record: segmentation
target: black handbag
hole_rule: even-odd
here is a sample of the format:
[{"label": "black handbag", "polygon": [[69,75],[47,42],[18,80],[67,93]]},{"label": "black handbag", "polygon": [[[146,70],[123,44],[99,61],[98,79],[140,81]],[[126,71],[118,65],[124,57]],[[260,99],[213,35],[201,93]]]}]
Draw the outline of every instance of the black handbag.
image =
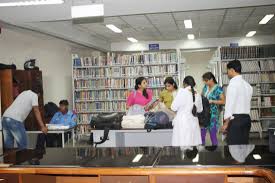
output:
[{"label": "black handbag", "polygon": [[110,114],[102,113],[104,114],[99,114],[96,116],[92,117],[91,121],[90,122],[91,127],[95,129],[100,129],[102,130],[107,128],[110,129],[121,129],[121,125],[123,114],[119,113],[108,113]]}]

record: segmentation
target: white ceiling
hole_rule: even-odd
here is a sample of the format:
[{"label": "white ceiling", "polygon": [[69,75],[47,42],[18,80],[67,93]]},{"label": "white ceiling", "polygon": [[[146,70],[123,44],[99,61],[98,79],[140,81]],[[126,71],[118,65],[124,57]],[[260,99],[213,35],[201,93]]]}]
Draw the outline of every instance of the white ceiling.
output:
[{"label": "white ceiling", "polygon": [[[275,33],[275,17],[265,25],[259,25],[258,22],[267,14],[275,14],[275,6],[262,6],[260,7],[235,8],[229,9],[207,10],[200,11],[180,12],[146,14],[108,17],[104,19],[104,23],[91,23],[89,24],[73,25],[78,29],[101,39],[111,42],[119,42],[126,41],[126,38],[130,36],[142,41],[149,41],[154,40],[158,41],[173,40],[186,39],[188,33],[194,33],[196,38],[208,38],[231,37],[243,37],[248,31],[255,30],[257,31],[257,35],[270,35]],[[123,30],[122,34],[115,33],[105,27],[105,24],[113,24]],[[191,19],[193,24],[193,29],[185,29],[183,21],[187,19]]]}]

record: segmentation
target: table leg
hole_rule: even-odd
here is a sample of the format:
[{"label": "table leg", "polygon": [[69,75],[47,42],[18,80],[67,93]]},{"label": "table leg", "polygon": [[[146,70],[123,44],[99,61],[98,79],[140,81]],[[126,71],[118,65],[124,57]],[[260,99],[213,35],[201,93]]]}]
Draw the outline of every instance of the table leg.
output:
[{"label": "table leg", "polygon": [[75,130],[73,128],[72,133],[73,143],[73,147],[75,147]]},{"label": "table leg", "polygon": [[65,140],[64,137],[64,132],[62,132],[62,148],[64,148],[65,141],[64,143]]}]

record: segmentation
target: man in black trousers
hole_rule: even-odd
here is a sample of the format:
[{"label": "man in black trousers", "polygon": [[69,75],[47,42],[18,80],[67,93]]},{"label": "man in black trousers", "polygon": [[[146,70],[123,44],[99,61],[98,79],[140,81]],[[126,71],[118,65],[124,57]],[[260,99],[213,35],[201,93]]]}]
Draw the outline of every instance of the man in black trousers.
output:
[{"label": "man in black trousers", "polygon": [[227,90],[225,109],[224,119],[224,123],[222,127],[222,131],[227,134],[227,141],[228,145],[232,145],[249,144],[249,134],[251,126],[250,110],[251,106],[251,100],[253,92],[251,85],[242,78],[241,72],[242,68],[241,64],[239,60],[235,60],[227,63],[227,73],[230,80]]}]

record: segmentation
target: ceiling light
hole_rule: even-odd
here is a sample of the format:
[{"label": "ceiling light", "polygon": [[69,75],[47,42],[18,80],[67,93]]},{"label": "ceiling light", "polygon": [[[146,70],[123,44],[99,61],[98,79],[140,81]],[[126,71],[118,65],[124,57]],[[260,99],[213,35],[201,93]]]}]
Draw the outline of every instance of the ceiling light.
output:
[{"label": "ceiling light", "polygon": [[251,37],[255,35],[256,33],[256,31],[251,31],[247,33],[246,36],[247,37]]},{"label": "ceiling light", "polygon": [[192,21],[190,20],[184,20],[184,24],[186,29],[191,29],[192,27]]},{"label": "ceiling light", "polygon": [[104,5],[102,4],[93,4],[91,5],[72,6],[71,9],[71,14],[72,18],[78,18],[91,17],[95,17],[104,16]]},{"label": "ceiling light", "polygon": [[30,1],[22,1],[14,2],[0,3],[0,7],[8,7],[21,6],[25,6],[40,5],[45,5],[56,4],[60,4],[64,3],[64,0],[34,0]]},{"label": "ceiling light", "polygon": [[258,154],[253,154],[253,158],[256,160],[260,160],[261,158],[262,157]]},{"label": "ceiling light", "polygon": [[131,42],[135,43],[139,41],[137,40],[136,39],[132,37],[128,37],[127,39]]},{"label": "ceiling light", "polygon": [[107,24],[106,27],[110,29],[114,32],[116,33],[120,33],[123,31],[112,24]]},{"label": "ceiling light", "polygon": [[133,160],[131,161],[134,163],[135,163],[139,162],[143,155],[144,154],[137,154]]},{"label": "ceiling light", "polygon": [[195,39],[195,38],[194,34],[188,34],[187,36],[189,40],[191,40]]},{"label": "ceiling light", "polygon": [[258,23],[261,24],[265,24],[275,15],[273,14],[268,14],[270,15],[265,15],[265,17]]}]

